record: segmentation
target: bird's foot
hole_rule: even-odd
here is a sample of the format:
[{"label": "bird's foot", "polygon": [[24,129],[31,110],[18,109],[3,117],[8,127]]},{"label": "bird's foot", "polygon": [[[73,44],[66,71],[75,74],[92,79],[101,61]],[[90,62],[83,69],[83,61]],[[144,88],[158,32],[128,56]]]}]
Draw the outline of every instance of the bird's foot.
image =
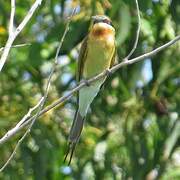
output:
[{"label": "bird's foot", "polygon": [[83,83],[87,86],[89,87],[90,85],[89,81],[85,79],[84,79],[80,82]]},{"label": "bird's foot", "polygon": [[123,59],[123,62],[126,62],[130,60],[128,59],[127,57]]},{"label": "bird's foot", "polygon": [[110,69],[106,69],[106,71],[105,72],[108,77],[112,75],[112,71],[111,73]]}]

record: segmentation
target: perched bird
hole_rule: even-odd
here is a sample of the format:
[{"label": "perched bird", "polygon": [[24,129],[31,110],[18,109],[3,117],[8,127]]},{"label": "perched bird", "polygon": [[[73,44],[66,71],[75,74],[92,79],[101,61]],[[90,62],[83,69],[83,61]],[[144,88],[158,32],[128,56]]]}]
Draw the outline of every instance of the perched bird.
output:
[{"label": "perched bird", "polygon": [[[77,75],[77,82],[84,81],[104,71],[109,69],[114,63],[116,53],[115,42],[115,30],[112,25],[110,18],[104,15],[98,15],[92,17],[92,24],[88,34],[82,43],[79,56]],[[77,101],[78,105],[70,132],[69,139],[69,143],[66,155],[64,160],[65,162],[68,155],[70,153],[69,164],[70,164],[75,147],[79,140],[87,112],[91,103],[99,91],[106,78],[106,77],[97,81],[80,89],[77,96]]]}]

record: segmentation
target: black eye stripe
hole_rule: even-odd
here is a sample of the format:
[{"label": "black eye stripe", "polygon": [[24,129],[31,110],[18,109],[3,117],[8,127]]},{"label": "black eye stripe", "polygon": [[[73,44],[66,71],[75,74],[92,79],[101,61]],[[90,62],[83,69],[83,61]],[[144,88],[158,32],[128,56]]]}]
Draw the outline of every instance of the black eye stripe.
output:
[{"label": "black eye stripe", "polygon": [[94,24],[98,23],[103,22],[112,26],[112,22],[106,19],[102,20],[95,19],[93,23]]},{"label": "black eye stripe", "polygon": [[102,21],[107,24],[112,25],[112,22],[106,19]]},{"label": "black eye stripe", "polygon": [[95,19],[93,23],[94,24],[101,22],[101,20],[99,20]]}]

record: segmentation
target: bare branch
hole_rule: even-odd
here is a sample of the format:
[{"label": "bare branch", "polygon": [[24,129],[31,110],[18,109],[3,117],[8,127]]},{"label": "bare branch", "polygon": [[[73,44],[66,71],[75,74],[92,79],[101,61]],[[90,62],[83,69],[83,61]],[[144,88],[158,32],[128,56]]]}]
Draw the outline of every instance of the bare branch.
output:
[{"label": "bare branch", "polygon": [[11,0],[11,12],[10,16],[9,29],[9,35],[13,34],[14,28],[14,23],[15,9],[15,0]]},{"label": "bare branch", "polygon": [[[30,46],[32,44],[28,43],[23,43],[25,44],[19,44],[11,46],[10,48],[17,48],[26,46]],[[0,52],[4,50],[5,48],[5,47],[1,47],[0,50]],[[6,48],[7,48],[8,47],[6,47]]]},{"label": "bare branch", "polygon": [[[12,31],[13,27],[14,13],[16,12],[12,12],[12,10],[15,11],[15,8],[12,8],[11,9],[10,26],[9,29],[9,36],[7,41],[3,52],[0,60],[0,73],[7,59],[9,52],[14,41],[18,35],[23,29],[31,18],[38,6],[41,4],[42,0],[36,0],[32,6],[31,7],[27,14],[24,18],[20,24],[15,30],[16,31]],[[12,0],[11,3],[12,3],[11,6],[12,7],[12,5],[15,5],[15,1]]]},{"label": "bare branch", "polygon": [[138,21],[138,25],[136,33],[136,37],[132,50],[130,52],[124,59],[126,61],[129,59],[136,49],[138,43],[141,26],[140,13],[138,2],[138,0],[135,0],[137,13]]},{"label": "bare branch", "polygon": [[44,99],[42,101],[39,105],[39,107],[38,111],[34,117],[30,125],[27,130],[28,131],[30,132],[32,127],[36,120],[38,118],[41,111],[44,105],[48,95],[51,84],[51,80],[53,75],[55,71],[58,60],[58,55],[60,51],[65,37],[69,29],[69,25],[72,18],[75,12],[75,9],[74,9],[70,17],[69,17],[67,22],[66,25],[63,35],[61,39],[58,47],[56,52],[54,64],[51,71],[49,76],[48,79],[44,95],[42,98]]},{"label": "bare branch", "polygon": [[[25,138],[28,131],[26,131],[22,137],[20,139],[16,145],[13,151],[8,159],[4,165],[0,168],[0,172],[2,172],[9,163],[16,153],[16,152],[18,148],[22,142],[24,138]],[[29,110],[28,112],[22,119],[15,127],[14,129],[18,129],[31,115],[32,112],[38,108],[41,103],[43,99],[42,97],[39,102],[38,101],[37,105],[30,109]],[[7,135],[8,137],[8,133],[12,133],[9,131],[8,130]]]},{"label": "bare branch", "polygon": [[[55,71],[57,63],[58,55],[60,51],[63,42],[66,34],[67,33],[69,28],[70,18],[67,23],[64,33],[60,41],[59,45],[57,49],[55,58],[54,65],[48,78],[48,79],[44,95],[35,107],[29,110],[29,111],[17,125],[6,133],[0,140],[0,146],[22,129],[29,125],[23,136],[20,138],[16,145],[14,150],[11,155],[7,161],[0,170],[0,172],[6,167],[14,156],[19,146],[30,131],[37,118],[45,113],[50,110],[65,102],[71,97],[72,97],[75,92],[79,91],[82,87],[86,86],[86,83],[84,82],[81,83],[64,96],[59,99],[55,102],[48,106],[43,109],[46,100],[48,95],[49,89],[51,84],[51,80],[52,76]],[[154,50],[150,52],[129,60],[128,59],[134,52],[137,46],[138,41],[139,37],[140,27],[140,17],[139,10],[138,1],[136,0],[136,4],[138,16],[138,28],[136,34],[136,39],[133,47],[131,51],[127,57],[123,60],[123,62],[116,65],[111,68],[110,70],[103,72],[96,76],[88,80],[89,85],[90,84],[106,76],[107,76],[107,71],[109,75],[109,73],[113,73],[122,67],[131,64],[135,63],[144,59],[152,56],[175,43],[180,40],[180,36],[178,36],[174,39]],[[38,3],[35,7],[34,5],[38,0],[33,4],[33,5],[27,15],[28,17],[24,19],[15,31],[13,35],[13,38],[9,37],[3,52],[1,59],[3,58],[3,54],[7,55],[6,56],[1,68],[1,61],[0,64],[0,72],[7,58],[9,51],[12,46],[12,44],[16,37],[19,33],[24,27],[27,23],[33,14],[33,13],[38,6]],[[37,109],[38,107],[38,109],[37,113],[33,116],[31,114],[32,110]],[[75,11],[74,10],[72,14],[71,18],[72,17]],[[9,49],[6,53],[6,49],[10,48]],[[41,2],[42,0],[38,2],[42,3]]]},{"label": "bare branch", "polygon": [[76,9],[74,9],[71,15],[68,19],[63,35],[61,39],[58,47],[56,52],[54,64],[51,71],[49,76],[48,79],[47,84],[46,86],[44,95],[37,104],[36,106],[35,106],[31,109],[29,111],[16,126],[15,128],[7,132],[6,137],[10,136],[8,135],[20,128],[26,121],[34,110],[38,108],[38,109],[37,113],[33,116],[32,121],[31,120],[30,124],[24,134],[18,141],[12,153],[9,158],[6,162],[2,167],[0,170],[0,172],[4,170],[4,169],[10,162],[14,156],[18,148],[23,141],[27,135],[31,130],[33,125],[37,119],[40,115],[40,111],[41,112],[44,105],[46,101],[51,84],[51,81],[53,74],[55,71],[58,59],[58,55],[60,51],[65,37],[69,29],[69,25],[72,18],[74,14]]},{"label": "bare branch", "polygon": [[[133,64],[137,62],[141,61],[145,59],[153,56],[159,52],[165,49],[174,44],[180,40],[180,35],[178,36],[177,36],[172,40],[161,46],[148,53],[144,54],[140,56],[127,61],[124,61],[114,66],[110,69],[109,70],[110,74],[114,73],[115,72],[121,68],[128,65]],[[65,102],[72,97],[75,92],[79,91],[82,87],[86,86],[87,83],[83,82],[81,83],[66,94],[50,105],[46,107],[39,113],[38,117],[42,115]],[[18,129],[14,127],[9,131],[8,132],[8,136],[7,133],[0,139],[0,145],[4,144],[5,142],[25,127],[30,123],[31,123],[34,117],[35,116],[28,118]],[[89,85],[90,84],[106,76],[107,75],[107,71],[105,71],[92,78],[88,80]]]}]

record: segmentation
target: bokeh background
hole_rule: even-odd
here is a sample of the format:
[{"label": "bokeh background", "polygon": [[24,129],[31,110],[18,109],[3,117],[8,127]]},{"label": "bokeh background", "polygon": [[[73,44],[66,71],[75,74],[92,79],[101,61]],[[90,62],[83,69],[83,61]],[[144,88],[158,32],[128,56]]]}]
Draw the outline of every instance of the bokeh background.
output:
[{"label": "bokeh background", "polygon": [[[179,142],[180,124],[178,116],[180,109],[180,42],[155,55],[141,62],[122,68],[108,79],[104,87],[94,101],[88,114],[85,127],[70,167],[64,164],[63,160],[69,131],[76,107],[76,100],[75,96],[61,106],[50,111],[37,120],[30,134],[21,145],[12,161],[0,175],[1,180],[56,180],[63,179],[67,180],[76,179],[100,180],[123,179],[147,180],[158,179],[167,180],[171,179],[176,180],[180,179],[180,151]],[[53,80],[46,104],[50,104],[65,94],[76,85],[75,74],[80,43],[87,33],[91,16],[98,14],[106,14],[111,18],[116,29],[118,62],[129,53],[134,43],[137,26],[137,15],[134,0],[45,0],[37,10],[28,24],[20,34],[14,44],[26,43],[31,45],[11,49],[7,62],[0,76],[0,137],[15,125],[27,112],[29,108],[35,105],[43,94],[48,75],[52,67],[57,47],[64,30],[67,19],[74,7],[78,7],[76,13],[72,20],[69,31],[66,37],[60,54],[59,54],[57,70],[53,76]],[[142,24],[138,46],[132,57],[148,52],[174,38],[180,31],[180,2],[176,0],[139,0],[141,20]],[[0,47],[4,46],[8,36],[8,30],[10,11],[10,1],[0,1]],[[0,147],[0,166],[4,164],[13,150],[19,138],[24,134],[23,130]],[[19,24],[35,0],[16,0],[15,27]]]}]

